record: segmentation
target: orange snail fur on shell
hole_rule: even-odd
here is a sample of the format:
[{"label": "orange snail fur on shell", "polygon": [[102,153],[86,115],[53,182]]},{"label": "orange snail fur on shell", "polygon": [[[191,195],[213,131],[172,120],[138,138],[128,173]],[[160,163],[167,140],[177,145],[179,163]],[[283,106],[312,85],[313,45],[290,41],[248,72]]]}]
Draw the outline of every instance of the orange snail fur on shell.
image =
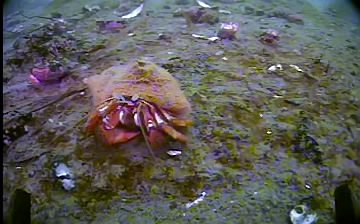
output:
[{"label": "orange snail fur on shell", "polygon": [[169,136],[173,139],[182,142],[186,142],[188,138],[177,129],[191,125],[193,121],[188,119],[191,109],[190,105],[180,88],[179,84],[173,76],[164,69],[151,62],[147,61],[138,60],[125,66],[114,66],[104,71],[99,75],[95,75],[83,80],[88,86],[92,95],[93,104],[95,108],[90,114],[87,122],[84,128],[90,133],[97,133],[106,144],[110,145],[127,142],[142,134],[148,144],[152,147],[157,147],[166,142],[166,137]]}]

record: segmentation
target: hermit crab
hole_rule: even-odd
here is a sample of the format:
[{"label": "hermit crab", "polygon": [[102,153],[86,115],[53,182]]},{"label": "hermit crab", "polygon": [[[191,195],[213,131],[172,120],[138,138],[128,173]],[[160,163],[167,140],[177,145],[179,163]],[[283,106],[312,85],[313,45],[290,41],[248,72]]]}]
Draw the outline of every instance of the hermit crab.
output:
[{"label": "hermit crab", "polygon": [[161,146],[168,138],[182,142],[187,142],[187,137],[179,130],[192,124],[192,120],[188,119],[191,108],[183,93],[174,77],[164,69],[148,61],[139,60],[124,66],[115,66],[108,69],[99,75],[93,76],[84,80],[89,88],[93,98],[94,109],[90,114],[84,129],[90,133],[97,133],[104,142],[109,145],[120,143],[124,143],[131,140],[140,135],[144,137],[145,141],[150,148]]}]

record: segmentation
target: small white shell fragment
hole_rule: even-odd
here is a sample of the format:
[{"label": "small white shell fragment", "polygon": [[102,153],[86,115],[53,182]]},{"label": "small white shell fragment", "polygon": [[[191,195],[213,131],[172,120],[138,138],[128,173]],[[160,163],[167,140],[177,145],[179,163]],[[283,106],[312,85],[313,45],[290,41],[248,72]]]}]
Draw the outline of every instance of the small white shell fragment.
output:
[{"label": "small white shell fragment", "polygon": [[167,151],[167,154],[171,156],[177,156],[182,154],[182,151],[181,150],[173,149],[175,150],[171,150]]},{"label": "small white shell fragment", "polygon": [[198,0],[197,1],[197,2],[201,7],[206,8],[213,8],[211,6],[202,1]]},{"label": "small white shell fragment", "polygon": [[134,33],[129,33],[128,36],[131,37],[137,35]]},{"label": "small white shell fragment", "polygon": [[22,25],[21,25],[17,24],[19,25],[14,26],[16,27],[11,31],[16,33],[17,32],[21,32],[23,30],[24,26]]},{"label": "small white shell fragment", "polygon": [[61,23],[65,23],[65,20],[63,18],[60,18],[56,20]]},{"label": "small white shell fragment", "polygon": [[277,98],[283,98],[283,96],[279,95],[275,95],[272,97]]},{"label": "small white shell fragment", "polygon": [[227,61],[229,59],[227,57],[223,57],[222,60]]},{"label": "small white shell fragment", "polygon": [[208,38],[209,41],[214,41],[212,42],[219,40],[219,37],[215,36],[213,37]]},{"label": "small white shell fragment", "polygon": [[89,11],[90,12],[95,11],[99,11],[101,8],[100,7],[96,5],[92,7],[91,7],[87,5],[85,5],[84,8],[85,9]]},{"label": "small white shell fragment", "polygon": [[203,35],[192,34],[192,37],[196,37],[195,38],[207,40],[209,38]]},{"label": "small white shell fragment", "polygon": [[260,113],[259,116],[261,117],[265,116],[264,115]]},{"label": "small white shell fragment", "polygon": [[203,35],[193,34],[192,33],[192,37],[194,37],[200,39],[206,40],[213,41],[213,42],[219,40],[219,37],[216,36],[212,37],[208,37]]},{"label": "small white shell fragment", "polygon": [[276,71],[277,69],[278,68],[274,65],[273,65],[267,69],[270,71]]},{"label": "small white shell fragment", "polygon": [[143,9],[144,4],[142,3],[140,6],[135,9],[130,13],[121,17],[121,18],[125,19],[129,19],[135,17],[140,14]]},{"label": "small white shell fragment", "polygon": [[49,122],[52,123],[55,121],[52,119],[48,119]]},{"label": "small white shell fragment", "polygon": [[290,64],[292,65],[288,65],[293,68],[297,71],[299,72],[303,72],[304,71],[297,66],[295,65]]},{"label": "small white shell fragment", "polygon": [[314,213],[310,213],[308,207],[304,205],[297,205],[295,208],[290,211],[290,219],[292,223],[293,224],[315,224],[317,220],[317,215]]},{"label": "small white shell fragment", "polygon": [[85,95],[85,92],[83,91],[84,92],[80,92],[80,95]]},{"label": "small white shell fragment", "polygon": [[273,65],[267,69],[270,71],[276,71],[278,68],[281,72],[283,69],[283,68],[281,64],[275,64],[277,65]]},{"label": "small white shell fragment", "polygon": [[231,14],[231,12],[227,10],[223,10],[221,9],[220,8],[219,13],[227,14]]},{"label": "small white shell fragment", "polygon": [[270,135],[271,133],[272,135],[272,131],[270,130],[269,129],[266,133]]},{"label": "small white shell fragment", "polygon": [[204,199],[207,194],[206,192],[202,192],[200,197],[195,200],[192,202],[190,202],[185,205],[186,209],[188,209],[193,206],[204,200]]}]

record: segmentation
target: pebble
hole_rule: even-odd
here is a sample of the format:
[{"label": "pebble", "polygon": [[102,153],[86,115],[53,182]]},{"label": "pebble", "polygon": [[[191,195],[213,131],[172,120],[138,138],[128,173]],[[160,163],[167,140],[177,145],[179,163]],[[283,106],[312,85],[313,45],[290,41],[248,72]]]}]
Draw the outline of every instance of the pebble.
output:
[{"label": "pebble", "polygon": [[55,169],[55,174],[57,178],[62,178],[60,179],[67,178],[67,179],[71,178],[71,172],[69,168],[63,163],[61,163],[57,165]]},{"label": "pebble", "polygon": [[84,65],[79,68],[83,71],[89,69],[89,66],[88,65]]},{"label": "pebble", "polygon": [[28,173],[28,177],[34,177],[35,173],[35,171],[34,170],[30,170]]},{"label": "pebble", "polygon": [[220,50],[221,51],[217,51],[215,54],[216,56],[220,56],[224,54],[224,51]]},{"label": "pebble", "polygon": [[293,224],[315,224],[317,220],[317,216],[316,213],[311,213],[310,209],[305,205],[298,205],[293,209],[291,210],[290,215],[290,219]]},{"label": "pebble", "polygon": [[71,179],[63,179],[62,182],[63,185],[62,185],[65,190],[70,190],[75,187],[75,184],[73,180]]}]

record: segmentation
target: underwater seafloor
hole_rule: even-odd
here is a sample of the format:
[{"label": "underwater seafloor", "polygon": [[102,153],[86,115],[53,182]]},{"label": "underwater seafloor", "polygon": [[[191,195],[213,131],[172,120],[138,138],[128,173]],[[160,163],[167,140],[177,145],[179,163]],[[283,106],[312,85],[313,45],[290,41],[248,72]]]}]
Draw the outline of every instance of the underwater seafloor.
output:
[{"label": "underwater seafloor", "polygon": [[[31,223],[289,223],[289,212],[297,205],[307,203],[318,216],[318,223],[334,223],[334,188],[347,181],[360,199],[360,25],[337,17],[335,9],[323,14],[306,1],[264,0],[239,0],[205,1],[210,5],[217,5],[223,12],[214,9],[205,23],[191,23],[183,16],[173,16],[176,10],[197,7],[196,1],[146,1],[142,14],[126,21],[125,26],[100,30],[101,21],[122,20],[119,15],[125,15],[142,2],[121,0],[65,1],[56,0],[41,8],[17,10],[4,17],[3,56],[3,116],[5,145],[3,149],[3,213],[8,215],[10,198],[15,189],[23,189],[31,194]],[[156,157],[152,158],[141,139],[122,145],[107,147],[83,130],[87,116],[92,107],[91,96],[82,80],[114,65],[125,64],[134,59],[147,59],[168,70],[179,82],[192,107],[193,126],[188,129],[189,143],[185,145],[176,144],[171,146],[183,150],[181,155],[172,157],[164,151],[155,151]],[[40,59],[56,61],[65,67],[68,75],[57,82],[49,84],[33,84],[28,81],[30,70]],[[192,34],[215,37],[221,22],[236,21],[239,25],[236,39],[212,41],[196,38]],[[54,173],[55,163],[65,163],[72,172],[75,187],[66,191]],[[279,30],[278,46],[270,46],[259,41],[259,36],[269,28]],[[202,195],[201,199],[190,207],[186,205]]]}]

